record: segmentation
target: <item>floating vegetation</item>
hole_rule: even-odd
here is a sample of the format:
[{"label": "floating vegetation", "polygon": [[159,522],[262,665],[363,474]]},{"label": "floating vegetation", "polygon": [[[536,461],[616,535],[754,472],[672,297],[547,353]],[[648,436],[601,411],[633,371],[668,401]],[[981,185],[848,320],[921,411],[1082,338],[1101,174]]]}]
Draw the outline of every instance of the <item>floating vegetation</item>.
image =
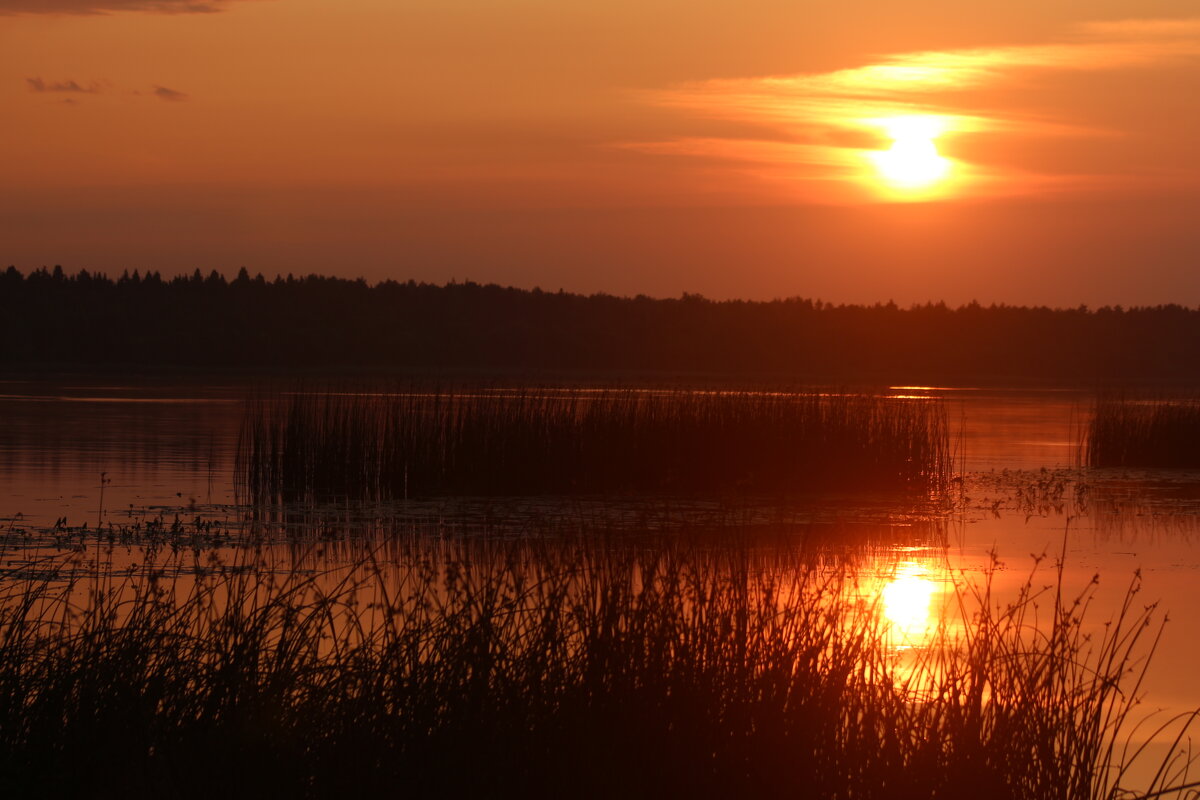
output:
[{"label": "floating vegetation", "polygon": [[853,394],[669,391],[513,389],[493,392],[300,392],[248,403],[239,444],[238,477],[243,491],[256,503],[305,500],[327,496],[371,499],[449,495],[507,495],[653,493],[699,494],[753,493],[791,495],[817,491],[934,490],[947,484],[951,468],[944,411],[939,402]]},{"label": "floating vegetation", "polygon": [[1120,396],[1101,396],[1097,401],[1085,442],[1085,464],[1095,467],[1131,467],[1200,468],[1200,398],[1132,398]]},{"label": "floating vegetation", "polygon": [[[379,792],[424,796],[787,796],[839,797],[1116,798],[1129,778],[1122,750],[1155,630],[1134,584],[1116,618],[1089,639],[1083,623],[1092,590],[1073,596],[1061,584],[1038,590],[1031,579],[1008,603],[991,594],[990,577],[973,589],[944,588],[948,613],[915,648],[897,649],[886,604],[902,601],[848,569],[819,569],[786,548],[750,549],[735,536],[713,548],[674,535],[631,547],[594,535],[561,548],[541,539],[392,537],[389,555],[369,554],[339,569],[282,571],[250,554],[227,564],[210,555],[199,569],[168,568],[190,555],[148,551],[138,569],[97,571],[10,579],[0,585],[0,777],[15,794],[209,797],[218,792],[278,796],[359,796]],[[1147,793],[1186,780],[1187,759],[1169,758]],[[920,571],[906,570],[904,581],[921,582]]]},{"label": "floating vegetation", "polygon": [[[785,549],[815,562],[856,564],[894,550],[943,549],[950,539],[948,519],[927,513],[923,504],[908,508],[848,507],[843,501],[795,506],[720,503],[699,499],[686,503],[649,497],[568,501],[557,497],[487,497],[342,504],[303,504],[278,508],[222,507],[213,515],[184,516],[181,509],[133,508],[101,526],[71,525],[62,517],[52,525],[27,524],[0,530],[0,582],[35,568],[63,580],[77,578],[85,567],[97,576],[108,570],[123,571],[143,560],[137,553],[180,555],[191,552],[199,565],[214,556],[224,561],[245,551],[287,556],[288,566],[320,570],[356,562],[369,554],[401,560],[408,556],[413,538],[435,539],[541,541],[564,547],[581,537],[598,537],[639,546],[668,537],[683,537],[691,544],[718,547],[735,540],[741,547]],[[77,561],[73,570],[59,569],[65,558]]]},{"label": "floating vegetation", "polygon": [[999,519],[1006,513],[1018,514],[1026,517],[1037,516],[1075,516],[1088,513],[1089,498],[1095,487],[1086,474],[1077,468],[1042,468],[1038,470],[1014,470],[1006,469],[973,473],[965,476],[960,484],[961,492],[957,498],[959,511],[985,512],[987,516]]}]

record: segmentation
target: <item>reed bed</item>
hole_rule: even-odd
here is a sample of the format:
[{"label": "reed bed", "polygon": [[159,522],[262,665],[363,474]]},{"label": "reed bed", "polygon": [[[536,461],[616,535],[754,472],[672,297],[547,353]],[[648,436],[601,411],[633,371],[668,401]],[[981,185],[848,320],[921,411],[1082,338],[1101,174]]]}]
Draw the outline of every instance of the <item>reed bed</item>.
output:
[{"label": "reed bed", "polygon": [[791,494],[831,490],[930,490],[946,485],[951,468],[944,410],[935,402],[864,395],[673,391],[521,389],[471,393],[454,391],[371,393],[302,392],[248,403],[238,453],[238,483],[254,502],[284,502],[324,496],[382,498],[437,496],[646,493],[754,493]]},{"label": "reed bed", "polygon": [[1102,396],[1097,401],[1086,436],[1084,449],[1086,465],[1095,467],[1200,468],[1200,397],[1174,398],[1132,398],[1121,396]]},{"label": "reed bed", "polygon": [[[138,570],[74,575],[68,565],[56,580],[9,580],[0,589],[0,784],[17,796],[333,796],[660,797],[796,796],[838,798],[1118,798],[1128,777],[1121,748],[1155,630],[1133,587],[1119,616],[1090,639],[1083,618],[1090,596],[1029,585],[1008,603],[991,596],[988,584],[952,595],[963,629],[947,622],[924,647],[899,651],[874,598],[851,571],[819,569],[782,549],[698,546],[676,536],[629,546],[593,536],[560,547],[549,541],[415,538],[404,559],[366,557],[345,570],[277,572],[273,565],[199,560],[190,571],[164,568],[165,555],[148,552]],[[1180,760],[1170,760],[1145,794],[1185,779]]]}]

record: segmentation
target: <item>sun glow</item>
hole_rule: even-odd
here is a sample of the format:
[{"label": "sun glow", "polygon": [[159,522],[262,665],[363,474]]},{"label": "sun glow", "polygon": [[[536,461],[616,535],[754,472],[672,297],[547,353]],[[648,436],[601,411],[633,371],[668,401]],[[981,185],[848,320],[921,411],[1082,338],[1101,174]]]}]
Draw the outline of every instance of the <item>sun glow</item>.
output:
[{"label": "sun glow", "polygon": [[872,152],[868,154],[879,175],[887,186],[902,193],[910,193],[928,190],[945,180],[951,172],[951,161],[938,153],[935,141],[944,131],[944,124],[937,117],[911,116],[871,120],[871,124],[881,128],[892,141],[891,147],[886,150]]},{"label": "sun glow", "polygon": [[898,566],[895,576],[882,589],[882,609],[884,617],[894,631],[909,640],[918,639],[927,632],[931,624],[931,601],[936,588],[934,581],[929,578],[925,568],[915,562],[905,562]]}]

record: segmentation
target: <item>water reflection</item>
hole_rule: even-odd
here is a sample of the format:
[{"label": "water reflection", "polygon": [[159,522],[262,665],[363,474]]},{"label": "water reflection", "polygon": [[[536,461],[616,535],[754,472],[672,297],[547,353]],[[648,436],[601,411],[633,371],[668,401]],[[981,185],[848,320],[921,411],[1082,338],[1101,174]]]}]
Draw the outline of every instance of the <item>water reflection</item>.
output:
[{"label": "water reflection", "polygon": [[938,588],[927,567],[915,561],[904,561],[897,565],[894,577],[883,587],[881,594],[883,615],[893,636],[897,638],[899,648],[906,648],[923,643],[935,621],[932,614],[932,600]]},{"label": "water reflection", "polygon": [[104,508],[115,509],[195,502],[228,502],[232,496],[229,476],[244,389],[220,384],[155,382],[138,385],[64,385],[51,381],[23,381],[6,384],[0,405],[0,516],[21,515],[48,523],[64,516],[74,524],[97,519],[100,508],[100,474],[107,473]]},{"label": "water reflection", "polygon": [[[426,591],[427,575],[453,568],[477,581],[499,574],[524,597],[540,579],[589,603],[601,591],[652,618],[664,586],[678,588],[680,617],[703,607],[676,574],[660,572],[667,555],[699,585],[746,604],[772,575],[773,606],[800,606],[793,628],[776,628],[775,643],[823,621],[794,601],[810,589],[846,612],[870,610],[871,621],[848,620],[862,636],[847,647],[882,645],[892,672],[874,674],[872,686],[930,676],[943,637],[966,630],[956,598],[974,599],[960,577],[982,575],[996,549],[1012,566],[995,574],[992,603],[1009,602],[1026,578],[1026,554],[1063,554],[1069,584],[1083,587],[1099,572],[1104,585],[1092,617],[1096,636],[1134,568],[1144,568],[1147,599],[1158,600],[1173,614],[1145,687],[1153,703],[1174,711],[1195,707],[1195,643],[1200,641],[1200,616],[1192,612],[1200,563],[1200,474],[1073,468],[1085,398],[1071,393],[967,391],[938,387],[891,387],[911,397],[946,397],[959,464],[967,473],[941,518],[884,495],[831,499],[823,506],[781,509],[709,499],[645,504],[623,497],[522,498],[396,502],[388,507],[282,505],[257,509],[244,521],[220,499],[229,496],[239,405],[214,402],[135,402],[138,388],[91,387],[94,402],[71,401],[72,387],[29,387],[38,398],[0,397],[0,525],[4,569],[10,579],[39,573],[43,557],[74,549],[88,574],[109,575],[152,564],[155,554],[179,553],[176,563],[156,566],[158,573],[200,577],[251,571],[328,576],[314,583],[326,591],[342,584],[344,565],[369,563],[390,595],[409,587],[431,602],[444,603],[448,590]],[[707,648],[716,628],[697,617],[686,646]],[[99,474],[114,476],[105,498],[104,531],[97,531]],[[183,399],[191,389],[179,386],[156,389],[159,399]],[[58,516],[90,529],[48,528]],[[220,549],[225,565],[218,570],[207,558],[211,549]],[[844,584],[824,580],[843,569],[855,575]],[[214,513],[231,515],[218,529],[206,525]],[[96,559],[97,548],[115,548]]]}]

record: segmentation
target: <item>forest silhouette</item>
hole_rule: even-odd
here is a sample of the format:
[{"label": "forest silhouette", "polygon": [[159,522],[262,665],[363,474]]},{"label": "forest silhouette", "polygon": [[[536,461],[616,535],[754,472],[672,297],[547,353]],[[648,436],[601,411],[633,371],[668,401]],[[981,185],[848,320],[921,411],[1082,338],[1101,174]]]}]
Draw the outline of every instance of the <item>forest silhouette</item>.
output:
[{"label": "forest silhouette", "polygon": [[1003,382],[1072,384],[1195,383],[1200,377],[1200,309],[1179,306],[1078,308],[927,304],[903,308],[895,304],[839,305],[799,298],[764,301],[714,301],[692,293],[670,299],[527,290],[466,281],[439,285],[411,281],[377,283],[316,275],[267,278],[243,270],[231,281],[215,271],[165,279],[157,273],[126,273],[115,279],[83,270],[69,275],[60,267],[24,273],[11,266],[0,275],[0,362],[7,367],[172,367],[322,369],[372,368],[430,370],[655,373],[775,377],[799,380],[922,382]]}]

